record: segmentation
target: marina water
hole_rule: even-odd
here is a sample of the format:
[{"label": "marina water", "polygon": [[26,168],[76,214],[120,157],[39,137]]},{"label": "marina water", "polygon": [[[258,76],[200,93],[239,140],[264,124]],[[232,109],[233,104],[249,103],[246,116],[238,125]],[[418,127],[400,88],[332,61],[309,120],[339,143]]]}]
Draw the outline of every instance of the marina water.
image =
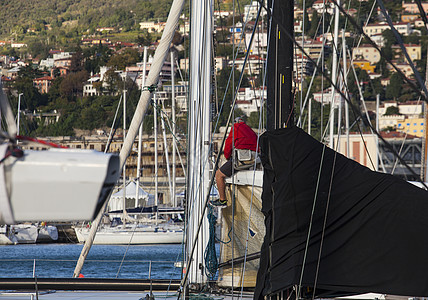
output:
[{"label": "marina water", "polygon": [[[108,245],[93,245],[86,260],[81,273],[87,278],[103,278],[154,279],[181,279],[182,269],[174,263],[182,260],[183,245],[132,245],[128,246]],[[83,246],[82,244],[34,244],[26,245],[0,246],[0,278],[29,278],[34,276],[46,278],[71,278]]]}]

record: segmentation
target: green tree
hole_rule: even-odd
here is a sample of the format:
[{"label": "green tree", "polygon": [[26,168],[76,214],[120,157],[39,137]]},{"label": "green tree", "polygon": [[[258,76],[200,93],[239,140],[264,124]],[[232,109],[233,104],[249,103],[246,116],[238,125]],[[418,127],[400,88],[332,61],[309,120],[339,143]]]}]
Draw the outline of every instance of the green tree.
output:
[{"label": "green tree", "polygon": [[107,64],[107,66],[114,68],[116,70],[125,70],[126,66],[129,66],[134,64],[139,61],[140,61],[140,57],[138,52],[136,49],[126,48],[122,53],[113,55],[110,59]]},{"label": "green tree", "polygon": [[389,85],[386,88],[385,95],[387,99],[392,99],[397,100],[401,95],[404,83],[402,77],[397,73],[395,73],[391,76]]},{"label": "green tree", "polygon": [[386,110],[385,115],[400,115],[399,109],[398,106],[388,106]]},{"label": "green tree", "polygon": [[80,72],[72,73],[68,74],[62,81],[60,85],[60,92],[62,96],[66,97],[70,100],[75,96],[82,95],[83,91],[83,86],[86,81],[89,77],[87,72],[85,71],[78,71]]}]

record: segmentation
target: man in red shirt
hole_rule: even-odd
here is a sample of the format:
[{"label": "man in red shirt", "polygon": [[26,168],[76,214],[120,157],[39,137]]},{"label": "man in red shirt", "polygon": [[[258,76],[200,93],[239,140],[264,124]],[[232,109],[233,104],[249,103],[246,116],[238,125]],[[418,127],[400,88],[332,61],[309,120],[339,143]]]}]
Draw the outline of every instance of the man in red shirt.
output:
[{"label": "man in red shirt", "polygon": [[[245,149],[257,152],[257,134],[245,123],[241,117],[236,118],[233,126],[226,140],[224,150],[224,156],[228,161],[216,171],[215,177],[219,194],[220,199],[211,202],[212,205],[221,206],[226,206],[227,202],[225,190],[225,178],[232,176],[233,169],[234,165],[233,159],[238,159],[233,157],[232,150],[235,149]],[[231,143],[234,141],[234,144]]]}]

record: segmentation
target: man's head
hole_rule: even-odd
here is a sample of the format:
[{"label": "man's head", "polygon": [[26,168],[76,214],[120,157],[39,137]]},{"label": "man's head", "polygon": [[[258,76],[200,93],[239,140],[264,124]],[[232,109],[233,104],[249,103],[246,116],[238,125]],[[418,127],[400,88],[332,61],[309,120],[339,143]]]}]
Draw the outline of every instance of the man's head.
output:
[{"label": "man's head", "polygon": [[244,120],[242,116],[238,116],[240,117],[236,117],[234,120],[234,123],[244,122]]}]

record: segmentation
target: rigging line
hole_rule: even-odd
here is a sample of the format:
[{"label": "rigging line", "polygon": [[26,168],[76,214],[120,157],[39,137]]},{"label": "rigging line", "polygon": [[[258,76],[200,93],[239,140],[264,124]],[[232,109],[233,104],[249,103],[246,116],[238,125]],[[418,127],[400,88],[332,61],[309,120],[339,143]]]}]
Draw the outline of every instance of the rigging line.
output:
[{"label": "rigging line", "polygon": [[383,4],[382,0],[376,0],[381,8],[382,12],[388,23],[394,35],[400,46],[400,47],[406,58],[408,63],[410,66],[419,84],[421,89],[423,89],[424,92],[426,97],[428,97],[428,93],[427,88],[420,75],[418,71],[409,56],[405,46],[404,47],[403,41],[397,30],[394,26],[390,17],[386,11],[386,10]]},{"label": "rigging line", "polygon": [[[364,121],[365,119],[368,124],[372,124],[370,118],[368,114],[368,110],[366,106],[364,98],[355,69],[354,65],[351,62],[351,67],[360,96],[360,99],[364,107],[366,119],[362,118],[362,120],[364,126]],[[373,164],[372,159],[368,151],[367,146],[364,140],[359,122],[356,122],[357,128],[360,134],[363,144],[373,167],[374,170],[375,168]],[[381,157],[380,152],[378,147],[376,147],[376,151],[377,155],[379,158]],[[386,170],[383,164],[384,163],[381,164],[383,172],[386,173]],[[375,134],[372,128],[370,126],[369,128],[372,134]],[[353,111],[354,119],[356,116],[354,112]],[[350,55],[350,51],[348,49],[348,55]],[[348,85],[346,88],[347,88],[348,91]]]},{"label": "rigging line", "polygon": [[[310,84],[308,88],[302,110],[304,110],[306,106],[308,98],[309,98],[310,90],[311,90],[314,79],[320,65],[321,58],[322,58],[325,52],[324,53],[324,48],[323,46],[320,54],[317,59],[316,66],[313,72],[313,74],[311,78]],[[302,122],[301,123],[302,113],[301,111],[300,114],[297,124],[298,127],[301,126]],[[331,18],[330,23],[328,28],[327,33],[330,31],[333,18]]]},{"label": "rigging line", "polygon": [[317,200],[322,170],[324,159],[325,150],[327,146],[323,143],[323,149],[322,151],[320,163],[316,186],[315,190],[314,197],[309,225],[305,248],[302,265],[302,268],[300,276],[298,288],[297,295],[296,299],[300,299],[301,290],[302,286],[304,271],[306,263],[307,255],[309,247],[310,235],[312,230],[313,220],[315,212],[315,208]]},{"label": "rigging line", "polygon": [[[255,175],[255,173],[257,165],[257,159],[259,158],[259,154],[257,150],[256,154],[256,158],[254,162],[253,169],[253,174],[252,185],[251,194],[250,207],[248,220],[247,227],[247,232],[245,248],[244,254],[245,253],[244,257],[242,273],[241,278],[242,276],[242,282],[244,282],[245,276],[245,272],[247,259],[248,247],[250,231],[250,228],[252,212],[254,197]],[[257,138],[256,149],[260,148],[259,147],[260,133],[262,130],[261,126],[262,122],[263,110],[263,105],[261,105],[259,116],[259,124]],[[242,283],[241,288],[241,293],[240,297],[242,298],[243,294],[243,289],[244,287]],[[263,102],[264,98],[262,98]],[[266,72],[265,75],[266,77]]]},{"label": "rigging line", "polygon": [[[166,120],[167,121],[166,123],[169,131],[169,135],[170,133],[176,141],[179,146],[183,149],[184,149],[178,138],[177,133],[175,136],[172,131],[171,123],[176,126],[176,122],[173,122],[166,112],[165,111],[161,106],[157,104],[152,101],[152,106],[156,109],[159,114],[161,119],[165,121]],[[188,136],[180,129],[179,128],[180,133],[184,135],[184,136]]]},{"label": "rigging line", "polygon": [[[366,27],[367,26],[369,22],[375,7],[376,7],[376,0],[373,0],[373,4],[369,14],[367,17],[366,22],[365,20],[364,27]],[[363,39],[363,36],[360,35],[359,38],[357,45],[356,47],[355,45],[355,41],[356,37],[355,36],[354,40],[353,48],[359,48],[360,44]],[[360,8],[361,6],[361,1],[360,3]],[[358,13],[359,15],[359,10]]]},{"label": "rigging line", "polygon": [[[234,78],[234,73],[235,69],[234,64],[235,61],[238,56],[238,50],[235,55],[234,53],[233,60],[233,66],[227,82],[221,105],[219,110],[217,113],[217,117],[216,124],[215,124],[213,132],[217,131],[217,129],[219,125],[220,115],[223,110],[224,105],[227,93],[228,90],[230,86],[231,81],[233,86],[235,81],[231,79]],[[251,48],[253,38],[255,34],[255,28],[257,28],[257,23],[255,23],[254,26],[251,36],[249,45],[247,49],[246,48],[247,52],[249,52]],[[244,30],[248,22],[247,22],[243,25],[242,29],[243,28],[239,42],[237,47],[239,48],[245,39],[244,36]],[[244,71],[247,63],[247,59],[245,59],[243,63],[243,65],[241,74],[241,76]],[[236,89],[237,90],[239,89],[240,85],[241,84],[239,84]],[[236,92],[234,88],[233,88],[235,93]],[[234,38],[233,41],[234,43]]]},{"label": "rigging line", "polygon": [[[413,175],[418,178],[422,185],[428,190],[428,187],[419,177],[410,167],[398,154],[395,150],[380,134],[373,126],[370,122],[368,125],[373,131],[382,141],[385,145],[393,154],[395,156],[400,159],[400,161],[409,171]],[[338,86],[332,82],[331,78],[326,74],[321,72],[325,78],[335,89],[348,103],[352,110],[355,116],[357,113],[361,115],[361,113],[344,93],[340,90]],[[294,38],[285,28],[282,24],[277,18],[272,15],[272,18],[276,21],[283,31],[288,38],[303,52],[307,55],[309,60],[314,64],[314,60],[308,56],[305,50],[298,44]],[[267,11],[268,9],[262,4],[263,8]],[[418,95],[422,95],[419,91]],[[261,1],[263,0],[256,0]],[[335,0],[330,0],[333,1]]]},{"label": "rigging line", "polygon": [[[301,119],[304,111],[309,97],[310,90],[311,90],[315,75],[317,71],[317,68],[315,68],[313,73],[309,87],[306,94],[304,104],[303,102],[303,107],[301,107],[301,111],[299,113],[299,118],[297,124],[298,128],[299,127],[306,122],[301,123]],[[324,49],[325,43],[324,45],[325,38],[324,25],[325,19],[324,21],[325,16],[324,11],[323,9],[323,14],[321,18],[318,23],[317,29],[314,34],[316,35],[313,39],[315,39],[317,32],[318,32],[322,22],[323,26],[323,44],[321,52],[318,57],[317,60],[317,65],[318,67],[321,59],[324,55]],[[329,28],[328,26],[327,33],[331,32],[330,31],[332,22],[334,18],[331,18],[329,24]],[[303,81],[303,73],[300,74],[302,78],[301,82],[304,82]],[[303,48],[304,46],[304,42],[302,42]],[[303,52],[302,54],[302,61],[303,59]],[[303,65],[302,68],[301,72],[303,71]],[[301,84],[301,90],[302,88],[302,83]],[[302,95],[302,90],[301,93]]]},{"label": "rigging line", "polygon": [[[385,57],[384,53],[372,39],[365,33],[364,32],[360,25],[358,25],[354,19],[347,13],[344,10],[341,6],[337,4],[336,0],[331,0],[333,4],[335,4],[344,15],[349,19],[353,26],[357,29],[359,33],[363,35],[372,46],[378,50],[381,55],[396,71],[410,86],[416,93],[422,97],[424,101],[428,103],[428,99],[427,98],[412,81],[408,78],[406,76],[389,58]],[[423,87],[423,88],[426,93],[426,87]]]},{"label": "rigging line", "polygon": [[[366,154],[367,154],[373,169],[374,170],[376,170],[376,168],[369,152],[360,127],[359,123],[356,123],[359,133],[365,149]],[[362,93],[361,94],[362,100],[367,118],[368,123],[370,123],[371,122],[368,114],[364,99]],[[343,84],[348,98],[349,98],[349,92],[347,81],[345,82],[344,80]],[[345,75],[342,68],[341,70],[340,68],[339,72],[343,79],[344,77],[345,79]],[[354,66],[352,66],[352,68],[354,72],[354,76],[356,76],[355,70]],[[356,115],[353,111],[354,117],[356,119]],[[358,78],[356,77],[357,84],[358,86]],[[343,55],[346,55],[345,52],[343,52]],[[338,141],[339,139],[339,132],[338,134]],[[342,49],[342,51],[345,51],[345,49]],[[379,151],[378,148],[377,151]]]},{"label": "rigging line", "polygon": [[[315,277],[313,293],[312,300],[316,299],[315,298],[315,295],[318,278],[320,265],[322,249],[325,235],[325,232],[327,220],[328,211],[331,198],[331,194],[335,169],[337,156],[338,152],[336,150],[334,153],[334,158],[332,168],[331,176],[330,180],[329,189],[326,206],[325,210],[323,226],[322,231],[320,244],[316,270]],[[338,141],[337,145],[339,145],[339,134],[338,137]]]},{"label": "rigging line", "polygon": [[[202,212],[201,217],[199,221],[198,227],[194,241],[192,244],[192,248],[191,253],[188,257],[193,257],[196,246],[196,241],[198,238],[199,234],[202,224],[203,220],[209,201],[210,193],[208,193],[204,203]],[[215,172],[218,168],[219,163],[220,159],[220,154],[216,159],[215,163],[208,188],[210,191],[215,178]],[[258,23],[261,11],[262,6],[259,7],[255,22],[255,27],[253,28],[253,32],[250,39],[248,47],[251,47],[254,37],[254,33]],[[186,268],[186,272],[184,278],[180,283],[180,287],[184,286],[187,280],[189,273],[188,269],[189,271],[192,261],[193,260],[189,260]],[[225,143],[227,130],[223,136],[221,144],[219,148],[220,150],[223,149]],[[226,124],[226,128],[228,127],[231,121],[233,110],[229,114]],[[235,106],[237,97],[237,91],[236,91],[233,98],[232,107]],[[247,60],[250,52],[247,51],[244,61],[244,67]],[[243,74],[242,72],[239,78],[238,85],[242,82]]]},{"label": "rigging line", "polygon": [[115,124],[119,109],[121,107],[122,95],[121,95],[115,114],[113,121],[113,123],[110,130],[109,136],[108,138],[106,147],[104,153],[107,153],[108,151],[113,138],[113,129]]}]

